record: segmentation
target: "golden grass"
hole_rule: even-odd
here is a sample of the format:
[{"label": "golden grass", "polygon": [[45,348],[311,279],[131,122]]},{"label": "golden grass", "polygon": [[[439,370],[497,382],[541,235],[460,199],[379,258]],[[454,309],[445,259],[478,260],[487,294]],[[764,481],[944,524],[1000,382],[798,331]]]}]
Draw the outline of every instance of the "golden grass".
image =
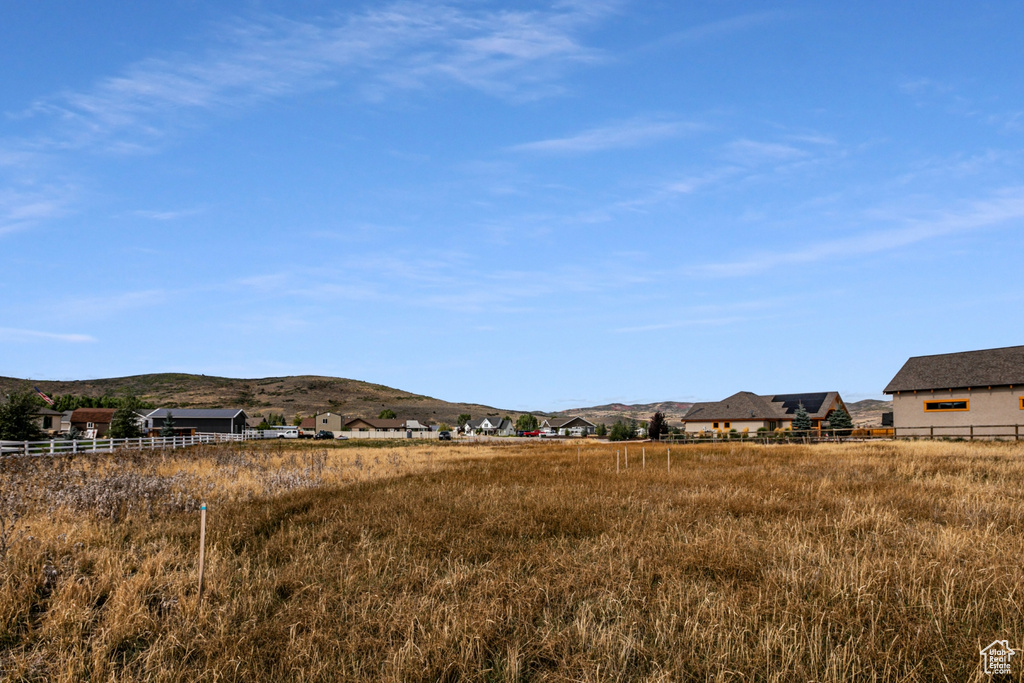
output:
[{"label": "golden grass", "polygon": [[[257,444],[159,454],[0,464],[6,510],[21,509],[18,536],[0,564],[0,673],[10,680],[295,680],[644,680],[883,681],[982,680],[978,650],[999,637],[1021,646],[1024,525],[1024,447],[1008,444],[882,443],[802,446],[708,445],[674,447],[668,473],[665,447],[647,445],[647,469],[641,469],[640,445],[630,445],[630,469],[615,474],[615,445],[585,444],[577,464],[576,444],[540,443],[523,446],[300,447]],[[198,499],[210,502],[205,600],[196,604]],[[117,495],[72,494],[100,481]]]}]

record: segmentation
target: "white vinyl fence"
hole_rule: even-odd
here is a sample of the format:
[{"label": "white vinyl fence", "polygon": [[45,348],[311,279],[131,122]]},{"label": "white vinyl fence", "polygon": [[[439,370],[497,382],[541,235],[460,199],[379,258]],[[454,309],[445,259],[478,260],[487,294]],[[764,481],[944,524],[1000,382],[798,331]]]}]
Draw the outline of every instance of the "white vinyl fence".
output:
[{"label": "white vinyl fence", "polygon": [[110,452],[119,449],[176,449],[206,443],[215,443],[246,440],[242,434],[198,433],[191,436],[159,437],[143,437],[123,439],[102,438],[90,439],[35,441],[0,441],[0,455],[8,456],[13,455],[31,456],[64,455],[79,453]]}]

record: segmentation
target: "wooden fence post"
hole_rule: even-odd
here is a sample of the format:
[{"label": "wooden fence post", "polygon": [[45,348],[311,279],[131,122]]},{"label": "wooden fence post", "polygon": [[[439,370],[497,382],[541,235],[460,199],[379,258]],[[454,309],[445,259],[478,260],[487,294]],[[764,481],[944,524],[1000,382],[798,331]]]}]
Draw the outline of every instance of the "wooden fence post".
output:
[{"label": "wooden fence post", "polygon": [[624,458],[625,462],[625,469],[628,469],[628,447],[627,445],[624,449],[625,454]]},{"label": "wooden fence post", "polygon": [[670,449],[667,449],[667,471],[670,472],[671,462],[671,453]]},{"label": "wooden fence post", "polygon": [[642,471],[645,471],[646,464],[646,460],[645,447],[642,447]]},{"label": "wooden fence post", "polygon": [[198,599],[201,604],[204,588],[205,541],[206,519],[206,515],[207,507],[205,503],[201,505],[200,536],[199,561]]}]

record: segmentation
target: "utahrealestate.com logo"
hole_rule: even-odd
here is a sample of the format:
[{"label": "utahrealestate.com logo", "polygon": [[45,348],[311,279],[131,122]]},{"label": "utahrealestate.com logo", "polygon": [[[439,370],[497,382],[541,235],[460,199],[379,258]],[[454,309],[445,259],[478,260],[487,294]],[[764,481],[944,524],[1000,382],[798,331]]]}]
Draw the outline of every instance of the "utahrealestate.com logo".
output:
[{"label": "utahrealestate.com logo", "polygon": [[1004,674],[1011,674],[1011,669],[1010,659],[1017,653],[1009,647],[1007,640],[996,640],[980,651],[985,674],[991,675]]}]

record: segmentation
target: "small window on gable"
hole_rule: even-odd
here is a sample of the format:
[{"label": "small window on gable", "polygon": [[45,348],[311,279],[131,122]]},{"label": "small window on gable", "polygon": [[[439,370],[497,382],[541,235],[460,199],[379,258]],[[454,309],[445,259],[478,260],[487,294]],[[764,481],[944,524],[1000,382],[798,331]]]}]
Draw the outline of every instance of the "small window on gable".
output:
[{"label": "small window on gable", "polygon": [[322,424],[326,425],[328,422],[328,418],[324,417],[326,418],[322,418]]},{"label": "small window on gable", "polygon": [[969,400],[962,400],[930,401],[925,401],[924,406],[925,412],[963,411],[969,411]]}]

